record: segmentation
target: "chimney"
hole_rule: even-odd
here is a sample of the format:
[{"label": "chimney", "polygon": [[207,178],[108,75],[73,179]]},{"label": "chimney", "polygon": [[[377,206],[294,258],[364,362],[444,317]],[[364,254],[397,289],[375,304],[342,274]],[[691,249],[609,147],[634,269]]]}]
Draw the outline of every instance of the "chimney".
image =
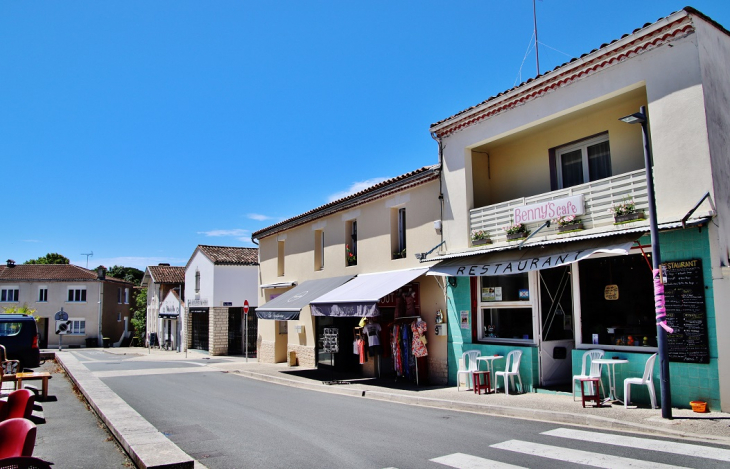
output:
[{"label": "chimney", "polygon": [[15,261],[11,259],[9,259],[5,262],[7,262],[7,267],[11,268],[15,266]]},{"label": "chimney", "polygon": [[97,279],[100,280],[104,280],[106,276],[106,269],[104,266],[100,266],[96,269],[97,275]]},{"label": "chimney", "polygon": [[170,264],[168,263],[159,263],[158,266],[170,266]]}]

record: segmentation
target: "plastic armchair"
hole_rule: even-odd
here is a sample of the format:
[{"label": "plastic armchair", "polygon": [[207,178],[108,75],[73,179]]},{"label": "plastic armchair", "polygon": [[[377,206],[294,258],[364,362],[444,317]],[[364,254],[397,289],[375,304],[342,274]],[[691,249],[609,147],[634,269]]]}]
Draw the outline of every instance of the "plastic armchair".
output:
[{"label": "plastic armchair", "polygon": [[505,393],[509,395],[509,386],[508,377],[514,388],[515,385],[514,379],[516,375],[519,382],[520,392],[524,392],[519,370],[522,352],[519,350],[514,350],[509,352],[506,357],[505,370],[495,372],[495,387],[498,387],[498,379],[501,375],[504,381],[505,389]]},{"label": "plastic armchair", "polygon": [[[463,370],[461,367],[457,372],[457,391],[459,391],[460,385],[460,380],[459,378],[461,374],[467,374],[466,383],[468,388],[470,378],[472,380],[472,372],[478,370],[478,363],[476,359],[477,357],[481,356],[481,352],[473,350],[462,353],[462,359],[464,367]],[[473,388],[473,382],[472,385]]]},{"label": "plastic armchair", "polygon": [[50,467],[54,464],[35,457],[14,457],[10,458],[0,459],[0,469],[53,469]]},{"label": "plastic armchair", "polygon": [[[574,375],[572,382],[573,399],[575,402],[576,393],[575,389],[576,383],[585,378],[599,378],[600,387],[604,390],[604,396],[605,394],[605,390],[600,379],[602,366],[601,364],[594,363],[594,360],[603,358],[605,352],[602,350],[590,350],[583,353],[582,363],[582,367],[580,375]],[[590,358],[590,367],[587,374],[588,360]]]},{"label": "plastic armchair", "polygon": [[36,438],[36,425],[27,419],[19,418],[13,418],[0,422],[0,453],[0,460],[7,458],[23,456],[32,456]]},{"label": "plastic armchair", "polygon": [[27,389],[21,389],[11,392],[6,401],[0,401],[0,422],[14,418],[21,418],[30,419],[33,409],[35,397],[33,392]]},{"label": "plastic armchair", "polygon": [[646,385],[650,396],[652,409],[657,408],[655,390],[653,382],[653,369],[657,354],[655,353],[648,358],[642,378],[626,378],[624,381],[624,404],[626,409],[630,400],[630,387],[632,384],[639,385]]}]

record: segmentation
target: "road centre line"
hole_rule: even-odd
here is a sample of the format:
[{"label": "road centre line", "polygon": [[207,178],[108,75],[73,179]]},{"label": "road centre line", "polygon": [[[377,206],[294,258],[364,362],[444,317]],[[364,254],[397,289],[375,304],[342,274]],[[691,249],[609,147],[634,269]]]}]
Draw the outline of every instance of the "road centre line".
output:
[{"label": "road centre line", "polygon": [[680,443],[651,439],[585,431],[562,428],[556,429],[544,432],[542,434],[551,436],[625,447],[648,450],[667,453],[730,462],[730,450],[692,444]]},{"label": "road centre line", "polygon": [[447,466],[459,469],[524,469],[523,466],[518,466],[487,459],[462,453],[455,453],[453,454],[439,457],[430,460],[430,461]]},{"label": "road centre line", "polygon": [[627,467],[641,469],[673,469],[681,467],[654,462],[590,452],[517,440],[510,440],[498,444],[490,445],[490,447],[525,454],[588,466],[609,469],[620,467]]}]

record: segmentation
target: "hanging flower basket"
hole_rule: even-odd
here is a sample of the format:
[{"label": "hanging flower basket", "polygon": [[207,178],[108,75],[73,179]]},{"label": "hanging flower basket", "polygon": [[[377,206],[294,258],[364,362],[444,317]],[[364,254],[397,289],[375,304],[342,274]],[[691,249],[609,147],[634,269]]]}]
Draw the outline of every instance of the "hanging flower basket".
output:
[{"label": "hanging flower basket", "polygon": [[559,233],[563,233],[575,231],[579,231],[584,230],[584,226],[582,222],[578,223],[563,225],[558,226],[558,231]]},{"label": "hanging flower basket", "polygon": [[638,210],[640,211],[635,211],[630,213],[619,215],[614,215],[615,224],[624,223],[638,220],[642,220],[646,218],[643,210]]},{"label": "hanging flower basket", "polygon": [[473,239],[472,241],[472,245],[475,246],[483,245],[488,244],[492,244],[492,240],[488,238],[485,238],[481,239]]},{"label": "hanging flower basket", "polygon": [[529,232],[518,232],[516,233],[507,233],[506,237],[508,241],[510,241],[522,239],[526,238],[529,234]]}]

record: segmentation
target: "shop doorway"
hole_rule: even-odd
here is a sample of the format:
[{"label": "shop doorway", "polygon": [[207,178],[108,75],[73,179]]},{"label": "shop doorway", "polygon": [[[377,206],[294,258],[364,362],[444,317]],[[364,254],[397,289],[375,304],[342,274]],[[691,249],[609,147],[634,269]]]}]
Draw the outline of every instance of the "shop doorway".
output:
[{"label": "shop doorway", "polygon": [[207,350],[209,349],[209,314],[207,308],[203,311],[197,311],[191,310],[192,323],[191,346],[192,349]]},{"label": "shop doorway", "polygon": [[228,308],[228,355],[241,355],[243,352],[243,324],[242,317],[243,315],[242,308]]},{"label": "shop doorway", "polygon": [[573,320],[574,322],[571,271],[571,265],[538,271],[539,280],[540,302],[539,306],[540,318],[539,353],[540,386],[560,390],[569,390],[572,377],[572,352],[574,345]]},{"label": "shop doorway", "polygon": [[352,372],[359,371],[360,367],[358,356],[353,353],[354,330],[358,325],[361,318],[357,317],[316,317],[317,337],[317,357],[318,367],[330,368],[337,371],[348,372]]}]

